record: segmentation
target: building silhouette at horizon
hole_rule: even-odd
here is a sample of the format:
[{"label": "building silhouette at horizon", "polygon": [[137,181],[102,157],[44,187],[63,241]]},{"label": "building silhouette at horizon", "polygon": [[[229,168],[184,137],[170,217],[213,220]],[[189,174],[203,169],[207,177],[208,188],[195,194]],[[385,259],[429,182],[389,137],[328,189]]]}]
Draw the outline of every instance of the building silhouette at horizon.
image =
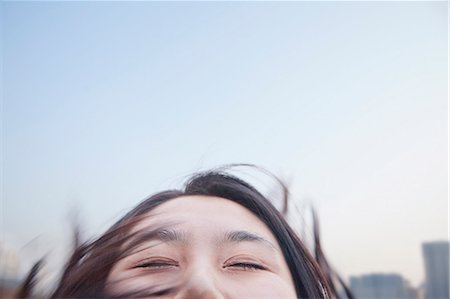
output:
[{"label": "building silhouette at horizon", "polygon": [[450,298],[449,289],[449,241],[436,241],[434,242],[426,242],[422,244],[422,249],[425,267],[425,299],[446,299]]},{"label": "building silhouette at horizon", "polygon": [[374,299],[386,298],[387,299],[418,299],[418,291],[410,286],[410,284],[401,275],[393,273],[372,273],[363,275],[350,277],[350,288],[354,294],[355,298]]}]

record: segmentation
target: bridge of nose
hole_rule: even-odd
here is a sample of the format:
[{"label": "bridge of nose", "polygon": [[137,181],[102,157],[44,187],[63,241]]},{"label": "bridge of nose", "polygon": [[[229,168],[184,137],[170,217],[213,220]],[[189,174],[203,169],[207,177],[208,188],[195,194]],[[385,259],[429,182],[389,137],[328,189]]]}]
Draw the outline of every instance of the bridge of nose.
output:
[{"label": "bridge of nose", "polygon": [[207,299],[225,299],[227,298],[221,285],[220,272],[220,265],[207,257],[203,256],[195,259],[189,266],[183,278],[182,286],[179,295],[174,298],[177,299],[200,298]]}]

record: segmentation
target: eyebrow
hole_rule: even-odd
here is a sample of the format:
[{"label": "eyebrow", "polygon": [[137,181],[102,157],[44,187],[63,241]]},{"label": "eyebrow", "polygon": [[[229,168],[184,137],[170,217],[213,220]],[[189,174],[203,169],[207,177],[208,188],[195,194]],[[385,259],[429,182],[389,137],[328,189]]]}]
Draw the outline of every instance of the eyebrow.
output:
[{"label": "eyebrow", "polygon": [[[135,233],[131,236],[124,252],[127,253],[135,249],[143,243],[153,241],[159,241],[162,243],[179,242],[186,243],[187,239],[185,233],[181,231],[175,230],[171,228],[165,227],[154,229],[147,231],[143,230]],[[157,245],[153,245],[146,248],[152,247]]]},{"label": "eyebrow", "polygon": [[181,242],[185,243],[188,240],[184,231],[181,231],[169,228],[165,228],[160,230],[156,231],[157,239],[158,239],[163,242]]},{"label": "eyebrow", "polygon": [[253,242],[268,246],[272,249],[277,250],[276,246],[266,239],[261,236],[254,233],[247,231],[241,230],[239,231],[232,231],[228,232],[225,234],[225,238],[221,241],[222,243],[227,242],[237,243],[242,242]]}]

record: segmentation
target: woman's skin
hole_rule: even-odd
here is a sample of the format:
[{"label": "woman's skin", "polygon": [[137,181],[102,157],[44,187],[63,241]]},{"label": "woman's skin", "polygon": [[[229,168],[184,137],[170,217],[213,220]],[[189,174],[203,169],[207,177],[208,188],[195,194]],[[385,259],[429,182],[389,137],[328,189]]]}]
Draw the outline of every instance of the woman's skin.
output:
[{"label": "woman's skin", "polygon": [[[134,228],[134,232],[144,233],[152,228],[158,228],[155,234],[151,234],[115,265],[109,275],[106,289],[113,295],[125,294],[146,290],[160,292],[160,298],[184,299],[189,298],[225,298],[229,299],[244,298],[287,298],[297,298],[291,275],[275,237],[262,221],[241,205],[223,198],[204,196],[183,196],[169,201],[159,206],[152,211]],[[132,238],[128,244],[134,243]]]}]

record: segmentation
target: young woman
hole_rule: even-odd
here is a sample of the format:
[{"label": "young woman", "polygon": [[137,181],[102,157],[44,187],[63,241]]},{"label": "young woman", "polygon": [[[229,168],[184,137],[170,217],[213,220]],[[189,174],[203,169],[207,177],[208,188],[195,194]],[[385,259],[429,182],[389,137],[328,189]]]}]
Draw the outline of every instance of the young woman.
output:
[{"label": "young woman", "polygon": [[[134,298],[138,297],[183,299],[192,298],[340,298],[331,278],[332,272],[321,251],[317,233],[316,237],[315,258],[309,251],[278,210],[256,189],[244,181],[223,171],[210,171],[195,175],[189,179],[182,190],[171,190],[158,193],[140,203],[99,238],[91,242],[77,245],[51,298]],[[19,296],[27,296],[33,283],[33,272],[26,282]]]}]

